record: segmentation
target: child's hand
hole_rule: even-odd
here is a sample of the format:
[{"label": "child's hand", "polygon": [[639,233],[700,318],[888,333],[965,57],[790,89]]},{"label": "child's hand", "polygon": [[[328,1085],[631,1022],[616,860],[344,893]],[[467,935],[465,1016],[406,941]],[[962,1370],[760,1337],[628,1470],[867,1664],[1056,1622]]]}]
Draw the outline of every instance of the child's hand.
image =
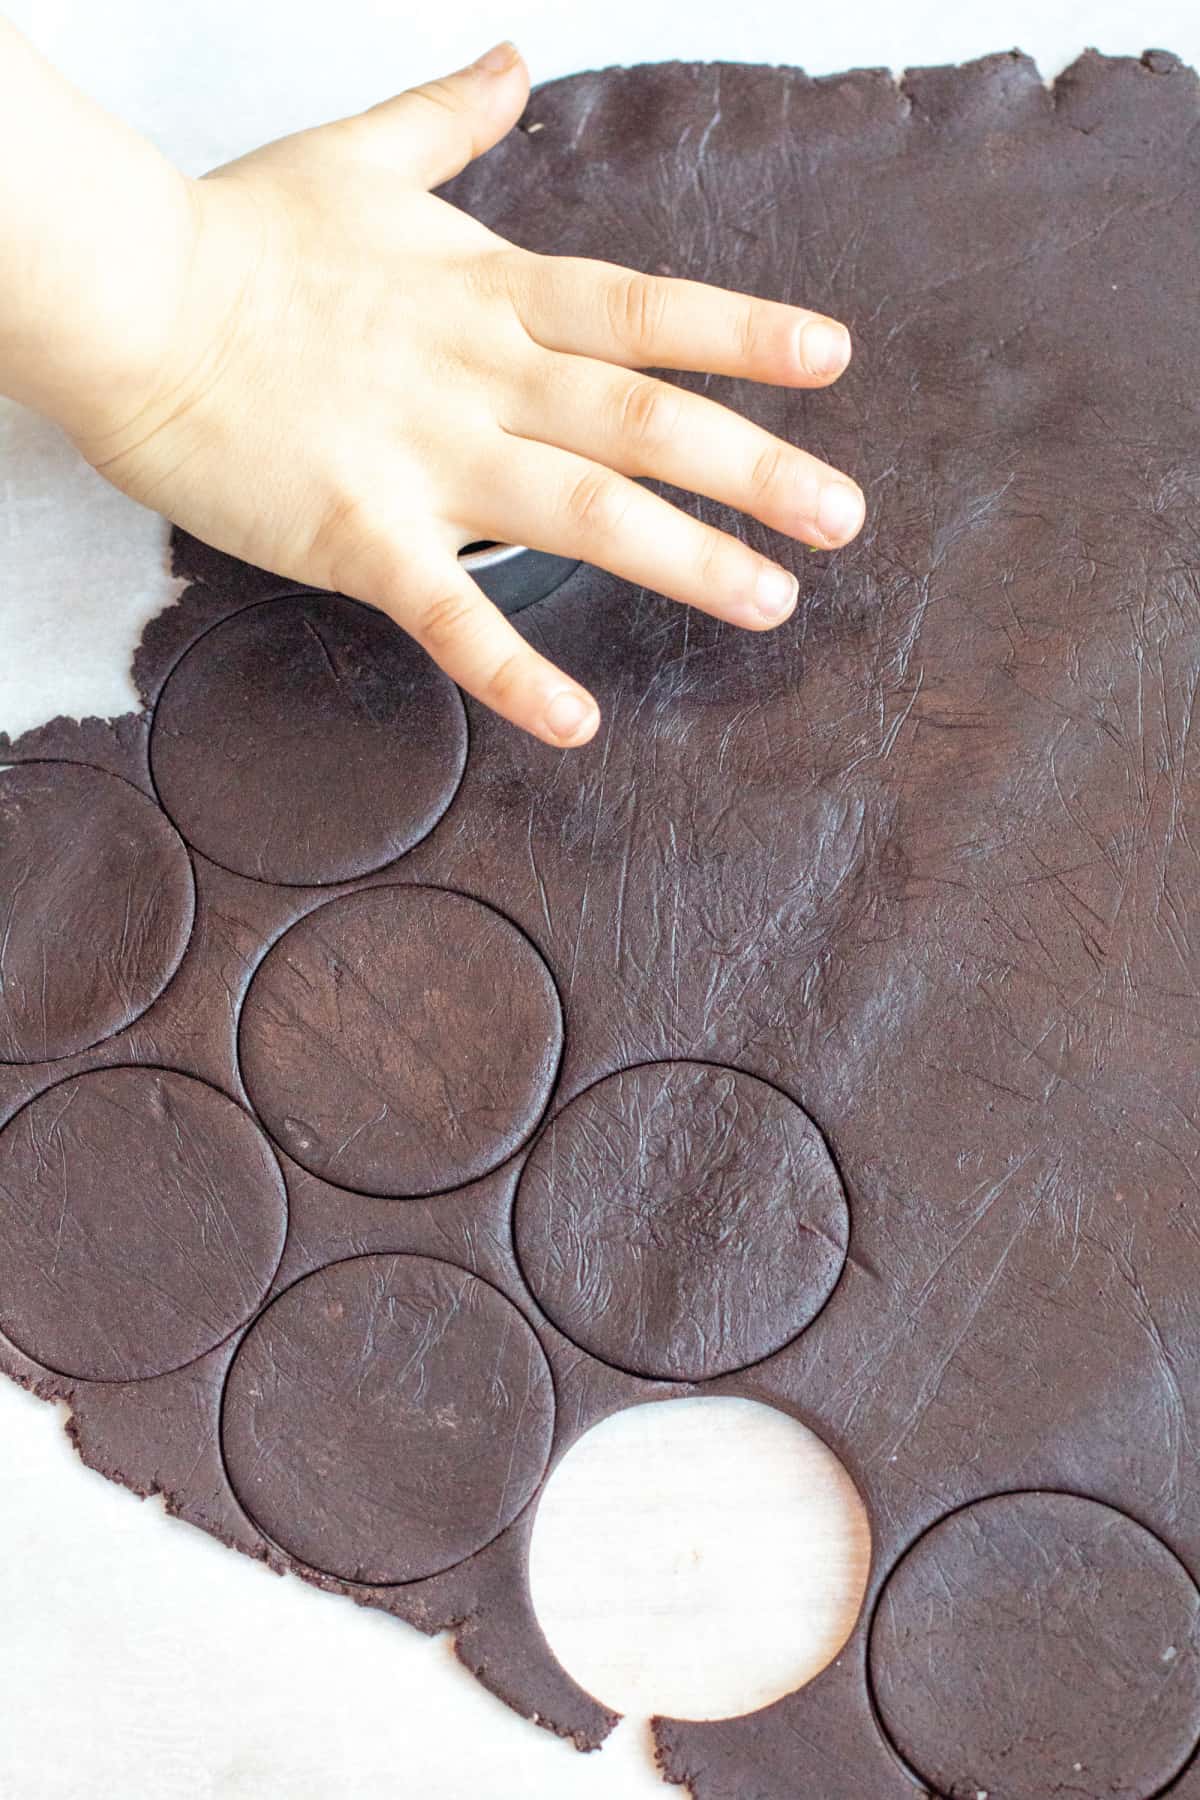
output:
[{"label": "child's hand", "polygon": [[523,111],[529,79],[516,51],[503,47],[475,66],[345,120],[281,140],[196,182],[180,177],[167,256],[152,303],[129,307],[126,342],[106,348],[119,380],[91,387],[57,413],[86,456],[116,485],[218,547],[301,582],[340,590],[388,611],[464,689],[553,745],[581,744],[597,729],[593,699],[528,645],[456,563],[456,551],[475,538],[518,542],[577,557],[754,630],[777,624],[795,605],[795,580],[732,537],[698,522],[630,479],[649,475],[736,506],[777,529],[824,548],[845,543],[862,525],[863,497],[852,481],[717,404],[636,372],[644,366],[703,370],[810,388],[835,380],[850,355],[845,328],[811,313],[682,280],[647,277],[600,261],[532,255],[428,192],[500,139]]}]

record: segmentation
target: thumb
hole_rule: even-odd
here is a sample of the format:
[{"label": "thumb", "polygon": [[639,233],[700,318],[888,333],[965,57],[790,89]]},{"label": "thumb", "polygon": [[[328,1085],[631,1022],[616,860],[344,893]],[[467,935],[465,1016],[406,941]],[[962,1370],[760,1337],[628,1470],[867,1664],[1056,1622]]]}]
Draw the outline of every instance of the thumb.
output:
[{"label": "thumb", "polygon": [[529,74],[516,46],[507,41],[494,47],[468,67],[404,92],[365,111],[357,121],[371,140],[378,140],[378,154],[422,187],[433,188],[450,179],[469,162],[495,145],[512,128],[524,108],[529,90]]}]

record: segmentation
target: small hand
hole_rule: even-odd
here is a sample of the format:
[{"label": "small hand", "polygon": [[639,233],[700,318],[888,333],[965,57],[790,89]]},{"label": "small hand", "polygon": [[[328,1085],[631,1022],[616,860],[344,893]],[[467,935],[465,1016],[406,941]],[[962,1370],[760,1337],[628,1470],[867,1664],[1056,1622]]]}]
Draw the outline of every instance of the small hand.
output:
[{"label": "small hand", "polygon": [[845,543],[862,526],[863,495],[851,480],[715,402],[639,372],[646,367],[699,370],[800,387],[827,386],[845,367],[851,346],[844,327],[817,314],[689,281],[648,276],[597,260],[539,255],[516,247],[429,191],[497,142],[519,118],[529,90],[525,66],[510,45],[471,68],[400,95],[360,115],[281,140],[186,186],[191,227],[166,330],[135,403],[75,436],[85,454],[112,482],[218,547],[298,581],[336,589],[382,608],[410,632],[457,683],[509,719],[555,746],[587,742],[600,718],[593,698],[529,646],[457,564],[457,550],[477,538],[518,542],[582,559],[752,630],[777,625],[795,606],[795,579],[731,536],[698,521],[635,482],[651,476],[737,507],[772,527],[824,549]]}]

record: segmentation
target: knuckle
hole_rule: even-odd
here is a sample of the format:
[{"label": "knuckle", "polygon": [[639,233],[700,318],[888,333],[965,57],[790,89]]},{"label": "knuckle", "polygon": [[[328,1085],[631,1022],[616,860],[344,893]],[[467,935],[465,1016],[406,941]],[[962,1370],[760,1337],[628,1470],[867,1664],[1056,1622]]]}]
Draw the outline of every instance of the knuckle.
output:
[{"label": "knuckle", "polygon": [[776,496],[785,483],[787,466],[791,456],[784,446],[772,443],[763,448],[755,458],[750,472],[749,489],[751,497],[756,501],[768,501]]},{"label": "knuckle", "polygon": [[509,704],[521,689],[527,660],[518,650],[506,656],[493,668],[484,685],[483,698],[491,705],[501,708]]},{"label": "knuckle", "polygon": [[423,604],[418,614],[415,627],[416,634],[424,646],[437,658],[462,644],[473,632],[476,608],[473,600],[453,591]]},{"label": "knuckle", "polygon": [[729,583],[731,542],[724,535],[712,528],[705,528],[697,551],[696,570],[699,583],[706,588],[721,588]]},{"label": "knuckle", "polygon": [[605,537],[618,529],[628,503],[620,484],[613,475],[600,469],[589,470],[575,480],[566,496],[565,511],[571,523],[588,537]]},{"label": "knuckle", "polygon": [[665,383],[643,376],[625,385],[619,403],[618,432],[621,439],[639,451],[652,453],[670,443],[677,436],[681,407],[681,398],[678,392]]},{"label": "knuckle", "polygon": [[649,354],[661,331],[667,304],[667,291],[659,279],[633,271],[615,282],[609,291],[610,322],[618,339],[636,352]]},{"label": "knuckle", "polygon": [[410,90],[411,96],[432,106],[441,112],[449,115],[456,119],[461,119],[463,115],[463,100],[452,84],[442,79],[435,79]]},{"label": "knuckle", "polygon": [[364,563],[381,534],[360,497],[338,492],[322,509],[307,542],[304,563],[315,580],[338,592],[348,592],[357,584]]},{"label": "knuckle", "polygon": [[436,118],[441,140],[448,135],[455,153],[469,159],[474,149],[474,138],[469,118],[464,110],[462,98],[450,83],[440,80],[435,80],[409,91],[409,98],[420,106],[429,107]]},{"label": "knuckle", "polygon": [[760,338],[759,309],[752,299],[739,305],[734,322],[734,339],[738,347],[742,360],[749,363],[754,361],[759,347]]},{"label": "knuckle", "polygon": [[508,248],[494,249],[489,247],[464,262],[461,273],[464,281],[475,297],[486,302],[504,301],[514,308],[520,295],[521,253]]}]

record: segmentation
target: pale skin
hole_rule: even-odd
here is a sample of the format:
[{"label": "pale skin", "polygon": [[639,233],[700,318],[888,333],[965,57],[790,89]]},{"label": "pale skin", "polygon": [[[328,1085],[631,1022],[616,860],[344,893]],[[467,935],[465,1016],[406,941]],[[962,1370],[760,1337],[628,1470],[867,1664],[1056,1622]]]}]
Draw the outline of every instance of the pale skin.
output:
[{"label": "pale skin", "polygon": [[774,628],[795,608],[796,580],[781,567],[638,485],[647,476],[728,504],[799,541],[826,550],[847,543],[863,524],[863,495],[852,479],[715,402],[640,371],[700,370],[802,389],[829,386],[849,362],[850,337],[841,323],[795,306],[589,259],[531,254],[429,192],[501,140],[524,110],[530,79],[518,51],[503,44],[469,68],[403,93],[359,115],[281,139],[198,180],[180,173],[152,146],[65,83],[3,19],[0,23],[0,231],[6,274],[0,285],[0,392],[56,419],[90,463],[117,487],[215,546],[298,582],[338,590],[388,612],[462,688],[556,748],[586,744],[600,724],[595,698],[532,648],[461,569],[456,553],[474,539],[517,542],[578,558],[751,631]]}]

